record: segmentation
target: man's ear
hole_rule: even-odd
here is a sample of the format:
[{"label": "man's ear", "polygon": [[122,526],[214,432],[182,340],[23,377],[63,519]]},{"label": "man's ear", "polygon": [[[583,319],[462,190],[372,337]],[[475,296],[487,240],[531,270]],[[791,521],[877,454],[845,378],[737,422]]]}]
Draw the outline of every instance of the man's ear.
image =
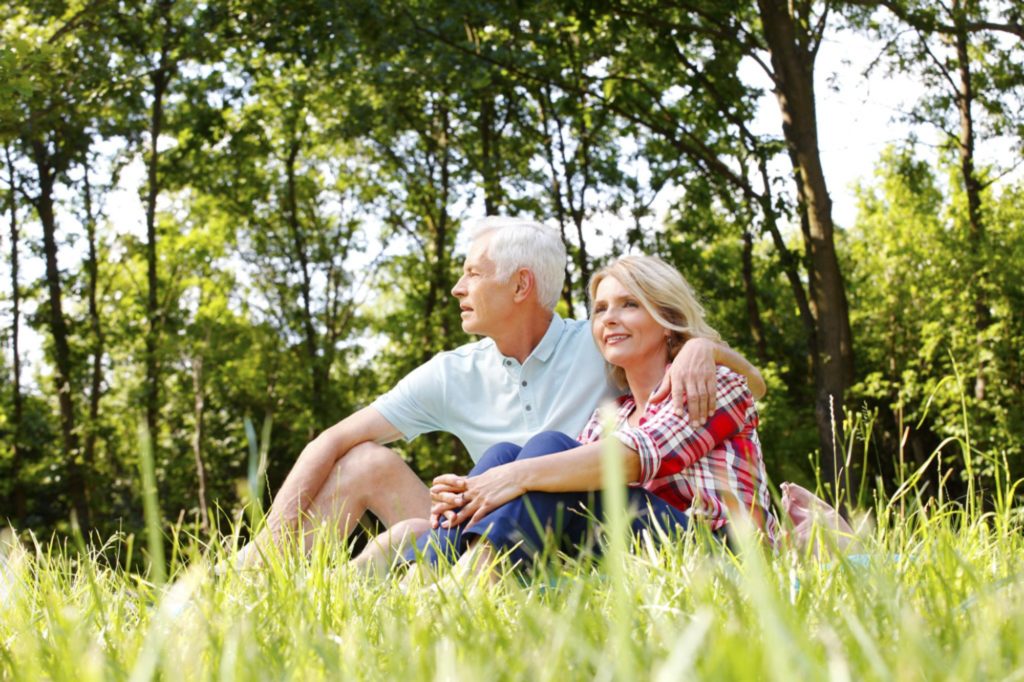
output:
[{"label": "man's ear", "polygon": [[535,277],[532,271],[527,268],[520,268],[514,275],[514,280],[516,284],[514,295],[515,302],[521,302],[527,299],[536,286]]}]

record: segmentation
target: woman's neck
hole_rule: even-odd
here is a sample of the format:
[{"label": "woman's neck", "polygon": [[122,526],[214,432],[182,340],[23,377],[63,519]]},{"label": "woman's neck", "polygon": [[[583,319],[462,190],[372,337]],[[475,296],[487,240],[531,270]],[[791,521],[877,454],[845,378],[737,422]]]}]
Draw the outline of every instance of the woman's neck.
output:
[{"label": "woman's neck", "polygon": [[646,359],[634,366],[624,368],[626,380],[630,391],[641,413],[645,409],[648,398],[664,377],[667,358],[655,356]]}]

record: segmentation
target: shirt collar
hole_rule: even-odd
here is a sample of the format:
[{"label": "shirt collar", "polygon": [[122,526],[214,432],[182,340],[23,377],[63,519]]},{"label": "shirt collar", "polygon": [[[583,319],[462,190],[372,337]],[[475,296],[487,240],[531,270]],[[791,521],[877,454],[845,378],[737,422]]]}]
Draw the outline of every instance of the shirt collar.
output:
[{"label": "shirt collar", "polygon": [[552,319],[548,329],[538,345],[534,348],[529,357],[534,358],[542,362],[546,362],[551,356],[555,349],[566,327],[566,323],[557,313],[553,313]]}]

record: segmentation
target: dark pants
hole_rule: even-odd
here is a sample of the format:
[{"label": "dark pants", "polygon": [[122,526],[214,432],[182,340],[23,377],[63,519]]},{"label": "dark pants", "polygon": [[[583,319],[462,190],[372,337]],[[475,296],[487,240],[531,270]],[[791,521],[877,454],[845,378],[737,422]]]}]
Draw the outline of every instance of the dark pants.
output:
[{"label": "dark pants", "polygon": [[[551,533],[561,551],[569,551],[589,545],[595,552],[600,549],[593,541],[594,520],[604,521],[603,496],[601,492],[555,493],[529,492],[496,509],[474,524],[448,529],[438,529],[419,538],[415,548],[406,552],[406,559],[413,561],[418,553],[435,567],[441,555],[453,563],[465,550],[472,538],[483,536],[500,551],[510,551],[511,558],[526,565],[543,549],[545,535]],[[560,432],[543,432],[533,437],[522,447],[509,443],[499,443],[488,449],[470,472],[471,477],[494,467],[514,461],[565,451],[580,446],[577,441]],[[635,534],[657,524],[670,533],[677,529],[686,530],[690,523],[687,515],[646,490],[631,487],[627,489],[627,501],[632,515],[631,528]]]}]

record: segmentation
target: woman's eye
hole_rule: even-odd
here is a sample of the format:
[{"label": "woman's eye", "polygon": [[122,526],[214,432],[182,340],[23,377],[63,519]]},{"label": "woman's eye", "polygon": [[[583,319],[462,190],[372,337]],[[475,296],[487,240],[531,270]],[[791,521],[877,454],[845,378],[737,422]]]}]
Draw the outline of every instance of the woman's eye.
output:
[{"label": "woman's eye", "polygon": [[623,307],[632,308],[636,308],[639,304],[635,301],[634,301],[629,300],[624,302]]}]

